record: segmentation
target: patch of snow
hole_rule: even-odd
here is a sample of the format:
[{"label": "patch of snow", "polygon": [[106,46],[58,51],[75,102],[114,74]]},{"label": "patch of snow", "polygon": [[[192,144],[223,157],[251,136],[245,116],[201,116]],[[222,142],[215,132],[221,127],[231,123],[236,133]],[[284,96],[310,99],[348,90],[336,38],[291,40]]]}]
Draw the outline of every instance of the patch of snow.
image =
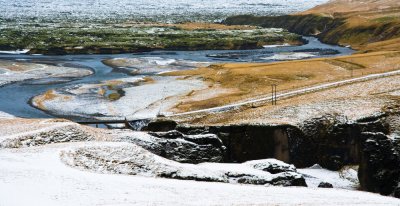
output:
[{"label": "patch of snow", "polygon": [[286,43],[278,45],[265,45],[262,47],[267,48],[272,48],[283,47],[287,47],[292,46],[290,44]]},{"label": "patch of snow", "polygon": [[31,50],[29,49],[25,49],[21,50],[9,51],[0,51],[0,54],[25,54],[29,52]]},{"label": "patch of snow", "polygon": [[346,167],[340,171],[332,171],[325,169],[318,165],[311,166],[313,167],[302,169],[298,169],[298,172],[304,175],[308,186],[314,188],[318,187],[319,183],[323,182],[327,182],[332,184],[334,188],[338,188],[352,190],[356,190],[359,186],[357,174],[357,170],[351,167]]},{"label": "patch of snow", "polygon": [[2,111],[0,111],[0,119],[12,119],[16,117],[12,115],[4,112]]},{"label": "patch of snow", "polygon": [[269,60],[281,61],[288,60],[294,60],[305,59],[315,57],[315,55],[310,53],[302,52],[290,52],[286,53],[278,53],[268,57],[264,57],[260,59]]}]

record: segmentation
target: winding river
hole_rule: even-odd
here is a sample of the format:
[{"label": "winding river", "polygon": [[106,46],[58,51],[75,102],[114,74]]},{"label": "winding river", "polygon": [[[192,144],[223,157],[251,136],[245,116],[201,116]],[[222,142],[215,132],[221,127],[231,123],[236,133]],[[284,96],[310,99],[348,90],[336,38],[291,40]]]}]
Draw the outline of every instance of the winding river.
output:
[{"label": "winding river", "polygon": [[[29,102],[31,98],[48,90],[77,84],[88,83],[95,83],[101,81],[127,77],[128,74],[117,72],[102,63],[103,59],[118,58],[153,57],[159,57],[169,59],[178,59],[203,62],[270,62],[280,60],[284,60],[285,56],[290,59],[304,56],[310,53],[317,54],[313,56],[305,56],[310,58],[334,56],[351,54],[354,51],[349,48],[332,45],[323,44],[314,37],[304,37],[310,43],[300,46],[287,46],[267,47],[263,49],[252,50],[216,51],[157,51],[135,54],[97,55],[77,55],[51,56],[7,54],[0,55],[0,59],[31,62],[35,62],[52,64],[77,66],[83,68],[91,68],[95,74],[83,78],[75,79],[70,79],[66,82],[59,79],[29,80],[6,85],[0,88],[0,111],[19,117],[30,118],[51,118],[53,116],[46,113],[31,106]],[[157,74],[145,74],[148,76]]]}]

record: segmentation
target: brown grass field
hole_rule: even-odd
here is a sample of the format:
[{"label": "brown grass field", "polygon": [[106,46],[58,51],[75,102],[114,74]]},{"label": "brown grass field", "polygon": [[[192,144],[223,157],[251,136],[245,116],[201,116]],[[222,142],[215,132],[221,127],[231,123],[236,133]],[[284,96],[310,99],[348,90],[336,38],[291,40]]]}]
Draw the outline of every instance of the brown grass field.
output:
[{"label": "brown grass field", "polygon": [[227,91],[215,97],[202,99],[197,96],[204,95],[202,91],[192,92],[182,99],[180,103],[176,106],[175,111],[180,112],[195,110],[224,105],[230,103],[242,101],[247,99],[260,97],[260,95],[270,95],[271,84],[277,84],[279,92],[294,90],[309,86],[315,85],[328,82],[332,82],[370,74],[400,69],[400,52],[389,52],[376,52],[364,54],[358,54],[335,58],[325,58],[284,62],[270,63],[247,63],[241,64],[237,63],[221,64],[195,70],[178,71],[165,74],[166,75],[171,75],[191,77],[200,77],[207,81],[209,85],[208,91],[214,89],[217,94],[221,88]]}]

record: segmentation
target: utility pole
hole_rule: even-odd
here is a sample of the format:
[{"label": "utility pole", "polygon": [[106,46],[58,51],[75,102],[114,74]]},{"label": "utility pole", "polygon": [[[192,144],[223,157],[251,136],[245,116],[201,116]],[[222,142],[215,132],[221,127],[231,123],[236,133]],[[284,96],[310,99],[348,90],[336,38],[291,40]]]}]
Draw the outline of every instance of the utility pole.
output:
[{"label": "utility pole", "polygon": [[277,105],[277,86],[276,84],[272,84],[271,86],[272,90],[272,94],[271,92],[272,96],[271,99],[272,105]]}]

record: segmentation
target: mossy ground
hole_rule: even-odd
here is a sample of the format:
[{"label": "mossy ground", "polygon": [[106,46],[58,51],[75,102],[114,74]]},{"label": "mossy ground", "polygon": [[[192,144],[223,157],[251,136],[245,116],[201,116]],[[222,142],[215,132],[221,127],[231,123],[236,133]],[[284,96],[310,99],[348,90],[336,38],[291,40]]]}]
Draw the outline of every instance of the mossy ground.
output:
[{"label": "mossy ground", "polygon": [[301,44],[301,36],[282,30],[263,29],[251,27],[232,27],[214,24],[209,24],[189,23],[187,24],[135,24],[97,25],[91,26],[75,24],[65,25],[44,25],[28,24],[23,26],[11,25],[5,25],[0,30],[0,49],[6,50],[13,49],[31,49],[30,53],[55,54],[71,54],[110,53],[121,53],[136,52],[152,50],[204,50],[251,49],[260,48],[264,45],[269,44],[286,43]]}]

